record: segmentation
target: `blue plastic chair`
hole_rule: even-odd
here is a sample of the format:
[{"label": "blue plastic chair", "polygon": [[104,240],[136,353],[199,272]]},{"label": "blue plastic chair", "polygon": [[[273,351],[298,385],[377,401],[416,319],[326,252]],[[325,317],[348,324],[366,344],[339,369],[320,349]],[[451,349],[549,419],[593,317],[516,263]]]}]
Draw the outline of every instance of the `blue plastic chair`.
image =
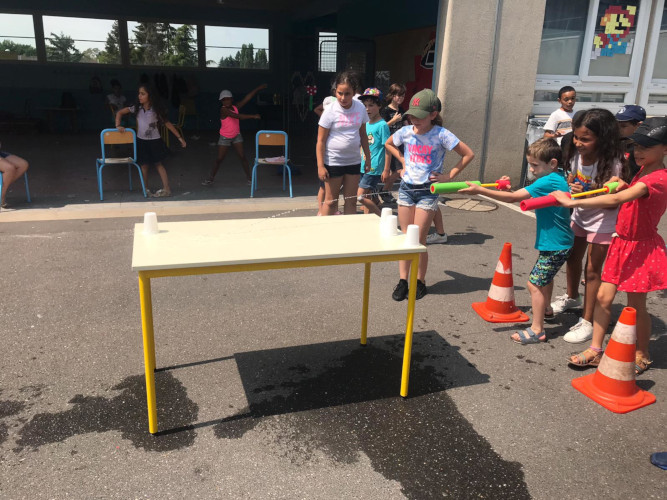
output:
[{"label": "blue plastic chair", "polygon": [[[256,135],[256,142],[255,161],[252,169],[251,190],[250,196],[254,198],[254,192],[257,188],[257,167],[260,165],[265,165],[282,166],[283,182],[283,190],[286,190],[286,174],[289,181],[289,196],[293,197],[292,187],[291,170],[288,164],[289,160],[288,151],[288,137],[286,133],[282,131],[259,130]],[[284,146],[284,162],[270,162],[265,158],[259,158],[259,146]]]},{"label": "blue plastic chair", "polygon": [[[31,198],[29,188],[29,183],[28,181],[27,170],[24,174],[24,181],[25,185],[26,195],[27,202],[31,203]],[[0,172],[0,191],[2,190],[3,182],[2,175]]]},{"label": "blue plastic chair", "polygon": [[[138,172],[142,187],[144,197],[147,197],[144,180],[140,166],[136,162],[136,133],[131,129],[125,129],[124,133],[119,132],[118,129],[103,129],[100,135],[102,158],[96,159],[97,180],[100,196],[100,200],[103,201],[102,174],[102,169],[107,165],[127,164],[129,176],[129,188],[132,192],[132,166],[135,166]],[[106,158],[105,145],[117,145],[119,144],[133,144],[133,156],[121,158]]]}]

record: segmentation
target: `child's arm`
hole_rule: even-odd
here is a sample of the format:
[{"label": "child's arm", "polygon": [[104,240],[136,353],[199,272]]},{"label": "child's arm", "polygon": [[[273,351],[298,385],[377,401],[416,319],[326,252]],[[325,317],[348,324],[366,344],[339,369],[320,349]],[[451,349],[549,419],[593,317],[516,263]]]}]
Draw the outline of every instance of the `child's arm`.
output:
[{"label": "child's arm", "polygon": [[324,159],[326,142],[329,134],[329,129],[319,126],[318,129],[318,137],[316,147],[316,155],[318,172],[318,176],[321,181],[326,181],[329,176],[328,172],[324,166]]},{"label": "child's arm", "polygon": [[543,137],[546,138],[555,138],[559,136],[556,132],[549,130],[545,130]]},{"label": "child's arm", "polygon": [[433,182],[448,182],[455,178],[474,158],[474,154],[470,147],[461,141],[460,141],[453,150],[462,157],[457,164],[451,169],[449,174],[440,174],[434,173],[430,175],[429,180]]},{"label": "child's arm", "polygon": [[[513,203],[522,201],[531,198],[530,193],[524,188],[514,192],[508,191],[500,191],[488,189],[478,185],[465,181],[470,187],[465,189],[459,190],[458,193],[482,194],[491,198],[499,201]],[[503,177],[502,180],[509,180],[509,178]]]},{"label": "child's arm", "polygon": [[371,156],[369,147],[368,136],[366,130],[366,124],[363,122],[359,130],[361,145],[362,149],[366,159],[365,164],[365,172],[369,172],[371,169]]},{"label": "child's arm", "polygon": [[178,131],[173,124],[169,121],[165,121],[163,124],[167,127],[166,128],[174,134],[180,142],[182,147],[185,148],[186,146],[186,141],[185,141],[183,136],[180,135]]},{"label": "child's arm", "polygon": [[323,113],[324,109],[323,103],[320,103],[318,106],[313,109],[314,113],[319,117],[321,117],[322,113]]},{"label": "child's arm", "polygon": [[405,167],[405,160],[401,151],[394,144],[393,139],[393,135],[392,133],[385,143],[385,166],[382,174],[381,179],[384,183],[388,179],[391,174],[390,167],[391,156],[392,156],[399,160],[403,168]]},{"label": "child's arm", "polygon": [[118,130],[121,133],[125,131],[125,127],[122,127],[120,124],[123,116],[130,113],[130,109],[128,106],[117,111],[115,117],[115,126]]},{"label": "child's arm", "polygon": [[397,111],[392,118],[388,121],[387,122],[388,126],[390,126],[402,120],[402,115]]},{"label": "child's arm", "polygon": [[236,105],[239,110],[241,108],[250,101],[255,94],[262,90],[267,88],[269,86],[266,84],[262,84],[250,92],[237,104]]},{"label": "child's arm", "polygon": [[252,114],[254,115],[236,113],[227,108],[222,107],[221,110],[221,116],[223,119],[229,117],[240,120],[249,119],[261,119],[261,116],[258,114]]},{"label": "child's arm", "polygon": [[[581,198],[571,199],[566,193],[559,191],[551,193],[561,205],[567,208],[574,208],[578,207],[585,208],[614,208],[622,204],[642,197],[648,195],[648,187],[640,181],[628,188],[624,189],[624,184],[620,185],[618,189],[623,189],[613,194],[607,194],[589,198]],[[610,181],[616,178],[612,177]]]}]

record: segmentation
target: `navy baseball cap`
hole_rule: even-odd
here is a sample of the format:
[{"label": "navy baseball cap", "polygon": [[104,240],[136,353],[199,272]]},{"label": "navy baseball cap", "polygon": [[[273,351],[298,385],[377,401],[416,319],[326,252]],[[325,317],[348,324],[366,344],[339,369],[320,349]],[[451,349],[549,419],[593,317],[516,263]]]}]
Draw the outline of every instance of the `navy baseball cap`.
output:
[{"label": "navy baseball cap", "polygon": [[640,125],[632,135],[631,139],[638,144],[645,147],[653,147],[659,145],[667,145],[667,118],[663,117],[654,117],[646,120]]},{"label": "navy baseball cap", "polygon": [[646,119],[646,112],[644,108],[640,106],[636,105],[626,105],[619,110],[616,114],[615,117],[617,121],[627,121],[634,120],[642,122]]}]

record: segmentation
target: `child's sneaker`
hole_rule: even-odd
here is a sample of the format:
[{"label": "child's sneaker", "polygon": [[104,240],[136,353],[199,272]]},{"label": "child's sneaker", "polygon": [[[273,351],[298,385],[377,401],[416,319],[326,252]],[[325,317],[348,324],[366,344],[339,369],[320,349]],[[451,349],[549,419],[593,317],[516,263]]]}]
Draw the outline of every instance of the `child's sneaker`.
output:
[{"label": "child's sneaker", "polygon": [[555,301],[551,303],[551,307],[553,310],[554,315],[560,314],[566,310],[578,308],[582,308],[582,300],[580,296],[575,299],[570,298],[566,293],[564,295],[556,297]]},{"label": "child's sneaker", "polygon": [[583,343],[589,341],[593,336],[593,327],[592,323],[582,318],[580,318],[577,324],[571,327],[569,331],[564,335],[563,340],[570,343]]},{"label": "child's sneaker", "polygon": [[424,281],[418,280],[417,282],[416,299],[418,300],[424,297],[428,292],[428,291]]},{"label": "child's sneaker", "polygon": [[440,234],[436,232],[431,234],[427,235],[426,242],[428,244],[442,244],[447,243],[448,237],[446,233]]},{"label": "child's sneaker", "polygon": [[402,301],[407,297],[408,293],[408,284],[406,280],[400,279],[394,290],[392,294],[392,299],[396,301]]}]

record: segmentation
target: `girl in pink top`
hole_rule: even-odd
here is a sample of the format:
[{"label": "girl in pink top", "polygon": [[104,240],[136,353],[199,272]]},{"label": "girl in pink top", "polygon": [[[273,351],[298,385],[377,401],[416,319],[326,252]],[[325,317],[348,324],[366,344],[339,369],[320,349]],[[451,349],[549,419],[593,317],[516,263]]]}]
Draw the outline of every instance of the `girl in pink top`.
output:
[{"label": "girl in pink top", "polygon": [[211,185],[230,147],[233,146],[241,161],[247,180],[248,184],[252,183],[248,160],[246,158],[243,147],[243,138],[240,132],[240,127],[239,120],[246,119],[255,119],[259,120],[261,118],[259,114],[250,115],[246,114],[240,114],[239,109],[249,102],[257,92],[267,88],[267,84],[262,84],[249,93],[239,102],[237,106],[233,106],[233,98],[232,93],[228,90],[222,90],[219,98],[222,104],[220,116],[221,122],[220,131],[220,135],[218,143],[218,154],[214,166],[210,172],[209,176],[201,183],[204,185]]},{"label": "girl in pink top", "polygon": [[643,167],[628,186],[617,177],[610,180],[622,182],[617,193],[588,199],[571,199],[563,192],[552,193],[564,207],[613,208],[620,206],[614,234],[605,265],[594,311],[594,328],[591,346],[581,353],[570,357],[569,363],[578,366],[597,366],[601,360],[603,339],[610,322],[610,309],[617,291],[627,292],[628,306],[635,308],[637,313],[636,323],[637,331],[635,370],[637,374],[643,373],[651,364],[648,350],[651,327],[651,321],[646,304],[647,293],[667,288],[667,259],[665,243],[658,233],[657,226],[667,207],[667,172],[663,163],[667,153],[667,118],[649,118],[641,125],[631,137],[635,144],[635,160]]}]

